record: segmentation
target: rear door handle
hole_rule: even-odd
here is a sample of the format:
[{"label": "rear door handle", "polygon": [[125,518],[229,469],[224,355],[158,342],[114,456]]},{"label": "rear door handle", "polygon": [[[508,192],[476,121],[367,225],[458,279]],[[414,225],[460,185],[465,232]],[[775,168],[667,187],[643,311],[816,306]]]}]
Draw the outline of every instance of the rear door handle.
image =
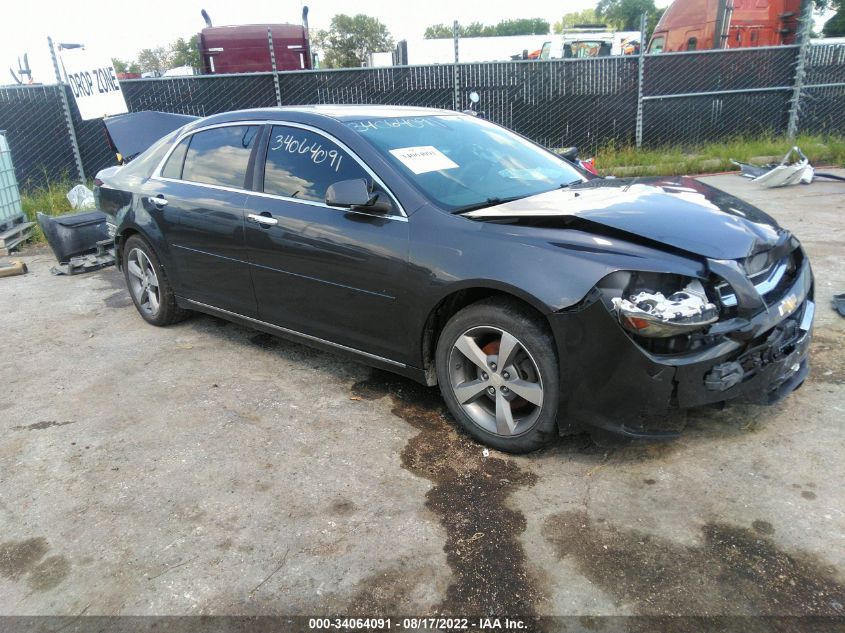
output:
[{"label": "rear door handle", "polygon": [[154,197],[148,197],[149,201],[157,208],[162,208],[168,204],[168,201],[161,195]]},{"label": "rear door handle", "polygon": [[262,225],[269,226],[273,226],[278,224],[278,220],[268,215],[260,215],[251,213],[246,216],[248,220]]}]

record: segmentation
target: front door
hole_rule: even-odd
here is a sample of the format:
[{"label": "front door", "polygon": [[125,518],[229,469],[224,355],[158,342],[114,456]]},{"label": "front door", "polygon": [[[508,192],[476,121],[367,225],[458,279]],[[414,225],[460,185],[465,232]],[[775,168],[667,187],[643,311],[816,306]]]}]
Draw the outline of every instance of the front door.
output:
[{"label": "front door", "polygon": [[404,362],[408,346],[405,312],[409,290],[403,285],[408,259],[408,220],[398,209],[382,214],[372,214],[329,207],[324,203],[326,190],[333,182],[361,177],[373,184],[374,179],[353,156],[327,137],[310,129],[291,126],[274,126],[271,131],[264,166],[257,162],[257,168],[263,168],[260,190],[249,195],[246,205],[246,241],[258,305],[259,318],[273,324],[393,360]]}]

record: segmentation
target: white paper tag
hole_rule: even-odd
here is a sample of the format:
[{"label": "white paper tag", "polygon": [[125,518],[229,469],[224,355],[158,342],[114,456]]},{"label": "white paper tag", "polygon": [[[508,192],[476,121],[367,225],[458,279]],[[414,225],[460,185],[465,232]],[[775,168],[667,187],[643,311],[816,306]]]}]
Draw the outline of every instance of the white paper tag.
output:
[{"label": "white paper tag", "polygon": [[447,169],[452,169],[460,167],[436,148],[432,146],[417,146],[390,150],[390,153],[416,174],[420,174]]}]

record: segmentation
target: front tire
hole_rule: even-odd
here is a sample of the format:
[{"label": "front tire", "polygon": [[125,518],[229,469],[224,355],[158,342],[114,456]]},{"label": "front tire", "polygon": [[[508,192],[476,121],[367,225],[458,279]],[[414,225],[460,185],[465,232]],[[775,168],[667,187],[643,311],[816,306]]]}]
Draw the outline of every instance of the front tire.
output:
[{"label": "front tire", "polygon": [[445,326],[438,340],[435,360],[439,385],[446,404],[462,428],[479,441],[499,450],[512,453],[525,453],[544,447],[557,436],[557,412],[560,393],[559,380],[559,366],[553,338],[542,318],[527,307],[516,301],[493,297],[470,305],[453,316]]},{"label": "front tire", "polygon": [[166,326],[182,320],[190,313],[177,305],[175,295],[156,254],[148,242],[138,235],[134,235],[125,241],[123,251],[123,269],[128,289],[136,308],[144,320],[153,325]]}]

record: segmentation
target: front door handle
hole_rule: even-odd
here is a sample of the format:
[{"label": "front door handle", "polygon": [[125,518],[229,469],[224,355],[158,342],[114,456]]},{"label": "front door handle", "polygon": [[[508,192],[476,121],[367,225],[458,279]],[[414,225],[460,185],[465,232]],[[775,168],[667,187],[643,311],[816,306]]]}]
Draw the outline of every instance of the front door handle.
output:
[{"label": "front door handle", "polygon": [[278,224],[278,220],[268,215],[260,215],[251,213],[247,215],[248,220],[266,226],[273,226]]},{"label": "front door handle", "polygon": [[168,201],[160,194],[155,197],[149,197],[148,199],[156,208],[160,209],[167,205]]}]

